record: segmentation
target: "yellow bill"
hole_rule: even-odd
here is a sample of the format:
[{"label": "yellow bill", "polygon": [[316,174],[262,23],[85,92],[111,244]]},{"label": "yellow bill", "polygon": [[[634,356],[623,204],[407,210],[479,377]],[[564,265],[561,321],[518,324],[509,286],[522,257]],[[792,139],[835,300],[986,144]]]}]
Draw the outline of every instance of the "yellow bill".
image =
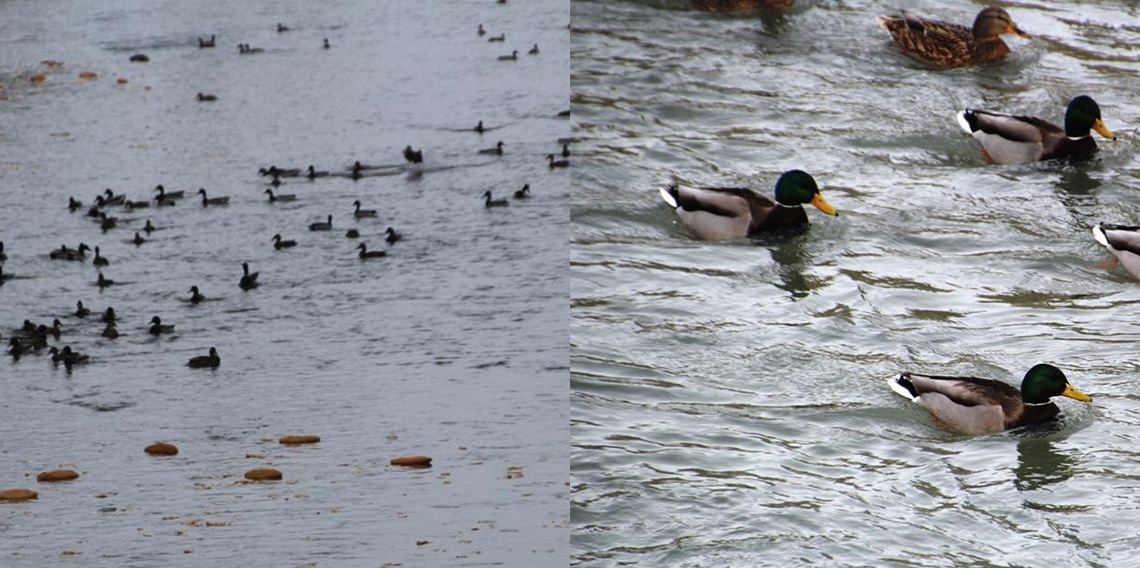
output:
[{"label": "yellow bill", "polygon": [[1066,384],[1065,390],[1061,395],[1067,397],[1080,401],[1085,402],[1091,402],[1091,397],[1077,390],[1070,384]]},{"label": "yellow bill", "polygon": [[810,203],[823,212],[830,215],[837,216],[838,214],[836,210],[829,204],[825,201],[821,194],[816,193]]},{"label": "yellow bill", "polygon": [[1004,33],[1009,33],[1017,35],[1024,38],[1031,38],[1030,34],[1022,30],[1012,23],[1011,25],[1007,27]]},{"label": "yellow bill", "polygon": [[1094,123],[1093,128],[1094,130],[1104,137],[1111,140],[1115,140],[1115,136],[1112,132],[1107,129],[1102,120],[1098,118]]}]

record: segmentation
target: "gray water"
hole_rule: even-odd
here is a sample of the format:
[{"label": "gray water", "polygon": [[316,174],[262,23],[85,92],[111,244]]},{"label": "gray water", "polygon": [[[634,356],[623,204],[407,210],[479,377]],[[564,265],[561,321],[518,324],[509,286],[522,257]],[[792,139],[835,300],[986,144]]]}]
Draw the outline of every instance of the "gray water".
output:
[{"label": "gray water", "polygon": [[[29,487],[39,491],[38,501],[0,505],[0,566],[381,566],[524,566],[563,561],[567,548],[566,281],[569,171],[548,169],[544,159],[571,130],[567,119],[569,12],[564,2],[228,2],[44,2],[0,1],[0,234],[9,255],[3,271],[20,277],[0,285],[0,337],[5,341],[26,317],[40,324],[62,319],[64,344],[90,355],[91,362],[68,372],[42,356],[0,360],[0,488]],[[69,195],[89,204],[105,187],[143,201],[160,182],[168,189],[232,196],[229,207],[205,209],[192,197],[169,209],[109,210],[122,225],[104,234],[83,212],[67,212]],[[363,178],[285,179],[278,192],[298,195],[296,203],[268,204],[258,166],[307,167],[343,173],[354,160],[390,167]],[[112,262],[103,273],[120,284],[99,292],[92,264],[47,260],[51,248],[97,244]],[[77,299],[96,312],[114,306],[122,338],[103,340],[97,317],[71,318]],[[482,192],[503,196],[529,182],[534,196],[503,209],[484,210]],[[82,477],[66,484],[36,484],[36,473],[55,468],[77,469]],[[284,471],[281,483],[245,484],[243,472],[268,465]],[[432,469],[410,470],[388,466],[389,459],[411,453],[434,457]],[[187,369],[186,361],[216,345],[222,364],[215,371]],[[402,147],[423,148],[426,170],[420,176],[403,169]],[[260,273],[261,288],[245,293],[237,287],[243,261]],[[322,435],[316,446],[289,448],[276,444],[282,434]],[[159,439],[181,447],[175,458],[152,458],[142,448]],[[126,243],[148,218],[159,228],[141,248]],[[154,314],[177,331],[155,340],[146,330]],[[354,247],[361,241],[389,256],[361,263]],[[274,232],[300,242],[295,249],[275,251],[269,241]],[[353,220],[351,202],[380,211],[375,220]],[[309,233],[307,225],[333,214],[334,232]],[[508,41],[491,44],[474,33],[479,22]],[[500,139],[507,144],[502,158],[477,154]],[[390,247],[383,241],[386,226],[398,228],[405,239]],[[196,38],[217,34],[217,49],[198,49]],[[191,284],[213,301],[188,304]],[[266,50],[256,55],[238,55],[238,42]],[[480,120],[497,129],[481,136],[469,130]],[[198,103],[196,92],[217,94],[217,103]],[[147,53],[150,63],[128,63],[134,53]],[[353,226],[363,235],[356,241],[343,236]],[[496,60],[517,48],[519,61]],[[278,35],[278,21],[293,29]]]},{"label": "gray water", "polygon": [[[1140,8],[1128,2],[1001,3],[1034,39],[1006,38],[1014,53],[1002,64],[939,73],[901,55],[875,20],[891,3],[849,0],[800,2],[786,13],[732,18],[666,8],[668,2],[573,2],[572,108],[579,161],[572,212],[571,309],[572,564],[583,566],[1122,566],[1134,563],[1140,525],[1137,445],[1140,284],[1121,270],[1099,265],[1109,254],[1093,240],[1089,227],[1098,222],[1140,222],[1136,125],[1140,119]],[[1015,383],[1035,362],[1053,362],[1094,402],[1059,401],[1065,417],[1054,427],[972,438],[936,429],[923,409],[891,393],[884,381],[904,370],[989,377]],[[796,167],[814,173],[839,218],[810,209],[811,230],[786,240],[711,242],[693,240],[655,190],[666,182],[750,186],[768,194],[780,172]],[[1060,122],[1068,99],[1083,93],[1095,97],[1118,141],[1097,140],[1102,150],[1092,162],[994,166],[983,163],[977,144],[958,129],[952,114],[965,106],[1037,115]],[[906,2],[911,11],[969,23],[981,3]]]}]

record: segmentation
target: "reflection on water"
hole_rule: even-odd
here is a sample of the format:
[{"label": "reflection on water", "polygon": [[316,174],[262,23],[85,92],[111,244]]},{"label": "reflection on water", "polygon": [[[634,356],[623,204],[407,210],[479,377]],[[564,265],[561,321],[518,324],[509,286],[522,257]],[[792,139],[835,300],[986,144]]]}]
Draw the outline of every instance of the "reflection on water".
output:
[{"label": "reflection on water", "polygon": [[1030,491],[1066,481],[1072,477],[1078,464],[1077,460],[1070,456],[1057,450],[1053,441],[1036,437],[1026,437],[1017,443],[1018,464],[1014,471],[1016,477],[1014,481],[1015,487],[1021,491]]}]

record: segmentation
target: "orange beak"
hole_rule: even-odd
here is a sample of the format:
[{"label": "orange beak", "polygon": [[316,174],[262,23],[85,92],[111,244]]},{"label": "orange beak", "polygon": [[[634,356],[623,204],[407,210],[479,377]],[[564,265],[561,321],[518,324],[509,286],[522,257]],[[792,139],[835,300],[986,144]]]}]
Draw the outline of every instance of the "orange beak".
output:
[{"label": "orange beak", "polygon": [[1016,24],[1011,23],[1004,31],[1004,33],[1009,33],[1017,35],[1024,38],[1031,38],[1030,34],[1022,30],[1016,26]]}]

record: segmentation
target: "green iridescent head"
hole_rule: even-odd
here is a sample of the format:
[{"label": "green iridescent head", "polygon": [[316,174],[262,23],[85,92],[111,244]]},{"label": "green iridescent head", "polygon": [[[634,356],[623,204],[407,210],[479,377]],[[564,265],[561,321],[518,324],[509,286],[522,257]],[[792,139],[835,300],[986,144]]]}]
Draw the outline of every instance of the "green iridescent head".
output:
[{"label": "green iridescent head", "polygon": [[1101,117],[1101,112],[1097,103],[1090,97],[1082,95],[1074,98],[1069,102],[1065,116],[1065,130],[1068,137],[1077,138],[1089,136],[1091,130],[1095,130],[1107,139],[1114,140],[1116,136],[1105,127]]},{"label": "green iridescent head", "polygon": [[1021,386],[1021,393],[1024,401],[1030,403],[1044,403],[1054,396],[1063,396],[1086,402],[1092,401],[1090,397],[1077,390],[1069,384],[1065,375],[1061,370],[1049,364],[1037,364],[1026,373]]},{"label": "green iridescent head", "polygon": [[778,203],[787,206],[797,206],[809,203],[829,215],[838,215],[835,209],[824,200],[814,178],[809,174],[800,170],[790,170],[781,175],[775,186],[775,198]]}]

